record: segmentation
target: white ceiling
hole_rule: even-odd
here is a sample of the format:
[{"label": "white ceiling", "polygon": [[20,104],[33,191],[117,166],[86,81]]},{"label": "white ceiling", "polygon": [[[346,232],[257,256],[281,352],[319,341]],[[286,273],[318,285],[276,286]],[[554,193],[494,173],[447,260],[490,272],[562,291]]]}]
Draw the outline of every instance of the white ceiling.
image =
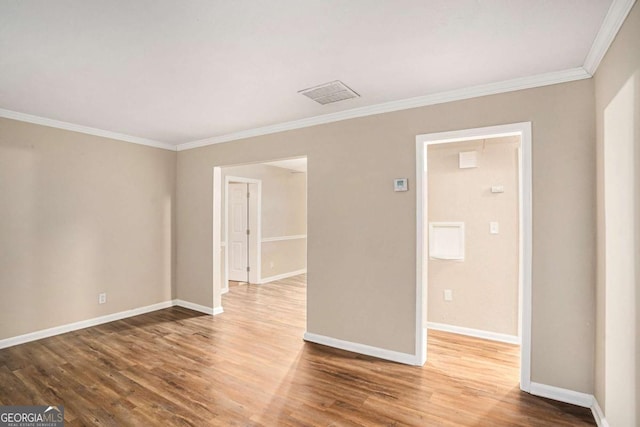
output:
[{"label": "white ceiling", "polygon": [[[346,110],[495,82],[583,67],[612,0],[279,0],[275,1],[83,0],[29,1],[0,0],[0,109],[8,110],[174,145]],[[297,93],[301,89],[340,79],[362,97],[322,106]]]}]

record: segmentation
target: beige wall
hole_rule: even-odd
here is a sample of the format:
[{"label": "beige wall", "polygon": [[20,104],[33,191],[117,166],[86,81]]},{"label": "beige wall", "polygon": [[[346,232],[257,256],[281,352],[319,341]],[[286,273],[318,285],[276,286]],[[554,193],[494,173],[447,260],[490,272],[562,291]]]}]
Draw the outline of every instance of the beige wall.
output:
[{"label": "beige wall", "polygon": [[[532,381],[589,393],[593,392],[595,249],[595,123],[593,80],[569,83],[360,118],[178,152],[178,298],[205,305],[212,305],[212,167],[307,155],[308,159],[308,332],[411,354],[415,352],[416,262],[416,196],[415,191],[416,135],[420,134],[527,121],[533,123],[533,254]],[[393,178],[409,177],[410,191],[402,193],[393,192]]]},{"label": "beige wall", "polygon": [[[306,234],[306,173],[293,173],[289,170],[269,165],[259,164],[226,167],[222,168],[222,177],[231,176],[258,179],[262,181],[262,237],[264,238]],[[224,192],[223,194],[223,209],[224,207]],[[224,230],[224,219],[222,226]]]},{"label": "beige wall", "polygon": [[289,273],[299,272],[306,269],[306,258],[307,254],[306,247],[306,239],[299,239],[279,241],[263,242],[261,250],[262,255],[261,270],[261,278],[263,281],[279,275],[285,275]]},{"label": "beige wall", "polygon": [[[0,118],[0,333],[1,339],[131,309],[171,300],[174,269],[174,212],[176,153],[169,151]],[[108,303],[98,306],[99,292],[107,292]]]},{"label": "beige wall", "polygon": [[611,426],[637,426],[640,422],[640,134],[640,6],[635,5],[598,70],[595,78],[598,158],[598,271],[597,294],[596,377],[595,395],[605,413],[605,417]]},{"label": "beige wall", "polygon": [[[300,235],[307,235],[306,224],[307,219],[306,202],[306,173],[293,173],[289,170],[269,165],[258,164],[222,168],[222,177],[223,183],[226,176],[231,176],[258,179],[262,181],[262,201],[261,205],[262,229],[262,238],[282,237]],[[306,239],[261,242],[261,278],[266,278],[296,271],[306,269]],[[222,256],[222,274],[224,274],[224,250]],[[221,206],[224,212],[224,187]],[[223,231],[226,227],[223,216],[221,225]]]},{"label": "beige wall", "polygon": [[[415,329],[415,135],[420,134],[525,121],[533,122],[533,256],[532,381],[589,393],[594,391],[611,425],[635,425],[640,419],[639,311],[640,219],[640,128],[640,10],[636,4],[593,79],[384,114],[247,139],[178,153],[0,118],[0,339],[155,303],[177,297],[210,307],[212,298],[212,166],[309,156],[309,241],[308,332],[413,354]],[[595,128],[597,118],[597,231],[597,288],[595,270]],[[410,192],[393,193],[392,178],[409,176]],[[108,304],[97,305],[97,293],[108,292]],[[179,240],[176,245],[174,225],[176,211]]]},{"label": "beige wall", "polygon": [[[519,137],[505,137],[474,141],[431,145],[427,149],[428,222],[465,222],[465,260],[428,259],[428,321],[518,336],[518,273],[519,269],[518,172],[518,159]],[[478,168],[459,169],[459,152],[473,151],[477,152]],[[498,221],[500,234],[489,234],[489,221]],[[445,288],[453,291],[453,301],[445,301],[443,295]],[[502,185],[505,193],[490,193],[493,185]]]},{"label": "beige wall", "polygon": [[[0,123],[0,241],[1,331],[2,338],[172,299],[174,186],[177,181],[178,256],[176,297],[210,307],[212,298],[212,167],[308,155],[308,252],[308,332],[412,354],[415,343],[415,136],[419,134],[525,121],[533,122],[533,282],[532,381],[584,392],[593,392],[595,216],[594,81],[582,81],[361,118],[179,152],[175,174],[175,153],[71,132],[2,119]],[[410,192],[393,193],[392,179],[405,176],[410,179]],[[98,306],[97,292],[107,291],[110,303]]]}]

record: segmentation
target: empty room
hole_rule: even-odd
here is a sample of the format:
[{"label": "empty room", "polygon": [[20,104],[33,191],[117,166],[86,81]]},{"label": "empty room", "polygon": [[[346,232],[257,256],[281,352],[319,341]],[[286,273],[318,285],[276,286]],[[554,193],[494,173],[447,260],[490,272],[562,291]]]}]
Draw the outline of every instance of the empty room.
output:
[{"label": "empty room", "polygon": [[571,0],[550,2],[523,0],[322,0],[240,1],[0,0],[0,426],[207,426],[588,426],[637,427],[640,419],[640,8],[634,0]]}]

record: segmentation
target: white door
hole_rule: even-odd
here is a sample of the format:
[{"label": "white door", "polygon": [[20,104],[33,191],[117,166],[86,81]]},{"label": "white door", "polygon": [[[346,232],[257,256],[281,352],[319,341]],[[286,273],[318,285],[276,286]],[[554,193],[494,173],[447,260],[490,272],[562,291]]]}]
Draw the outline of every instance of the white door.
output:
[{"label": "white door", "polygon": [[248,202],[247,197],[248,185],[243,183],[229,183],[228,192],[229,190],[229,230],[229,264],[229,280],[240,281],[247,282],[248,254],[248,237],[247,230]]}]

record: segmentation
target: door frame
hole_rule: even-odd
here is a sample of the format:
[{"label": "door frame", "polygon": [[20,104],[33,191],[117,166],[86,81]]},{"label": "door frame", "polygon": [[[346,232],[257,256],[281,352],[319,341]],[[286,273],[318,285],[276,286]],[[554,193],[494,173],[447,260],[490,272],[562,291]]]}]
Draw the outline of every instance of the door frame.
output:
[{"label": "door frame", "polygon": [[[261,204],[262,182],[260,179],[256,179],[234,176],[225,176],[224,189],[224,199],[225,203],[224,214],[223,246],[224,256],[224,277],[221,289],[222,294],[228,292],[229,260],[229,199],[229,183],[243,183],[256,185],[256,210],[254,211],[256,216],[255,247],[251,247],[250,243],[252,239],[250,238],[248,243],[249,247],[249,252],[248,263],[250,267],[249,278],[250,283],[260,283],[261,277]],[[249,213],[253,212],[248,205]]]},{"label": "door frame", "polygon": [[427,146],[429,145],[506,136],[520,136],[521,144],[519,153],[519,302],[520,362],[520,389],[529,393],[531,385],[531,322],[532,300],[532,129],[531,121],[517,123],[445,132],[416,135],[416,190],[417,208],[416,223],[417,227],[416,274],[416,342],[415,357],[417,365],[423,365],[427,359],[427,310],[428,278],[427,274],[428,262],[426,258],[428,251],[428,238],[425,225],[428,221],[427,196]]}]

